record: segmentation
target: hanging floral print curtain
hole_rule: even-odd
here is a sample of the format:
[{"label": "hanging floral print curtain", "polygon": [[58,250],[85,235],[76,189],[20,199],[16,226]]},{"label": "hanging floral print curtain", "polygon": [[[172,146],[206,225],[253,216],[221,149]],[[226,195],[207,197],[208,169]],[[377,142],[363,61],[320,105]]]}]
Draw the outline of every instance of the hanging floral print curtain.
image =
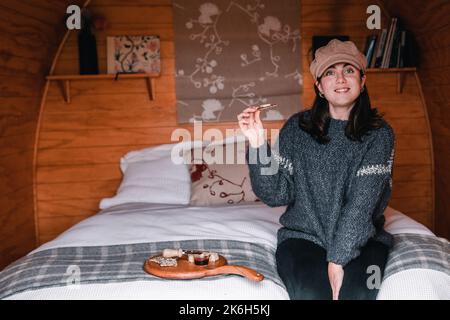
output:
[{"label": "hanging floral print curtain", "polygon": [[175,69],[177,108],[177,119],[180,124],[194,121],[217,122],[236,121],[236,115],[249,106],[268,103],[276,103],[280,107],[264,111],[262,115],[262,120],[278,120],[285,119],[302,109],[301,102],[301,95],[303,88],[301,65],[300,7],[299,0],[239,0],[235,1],[225,0],[174,0],[173,5],[175,40]]}]

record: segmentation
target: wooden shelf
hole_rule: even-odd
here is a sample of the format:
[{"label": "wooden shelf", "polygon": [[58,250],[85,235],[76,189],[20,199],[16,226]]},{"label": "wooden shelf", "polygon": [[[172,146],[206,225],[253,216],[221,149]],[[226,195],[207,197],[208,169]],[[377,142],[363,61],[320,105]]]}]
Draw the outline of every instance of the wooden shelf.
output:
[{"label": "wooden shelf", "polygon": [[410,67],[412,68],[372,68],[366,69],[366,73],[397,73],[397,93],[401,94],[402,92],[404,78],[404,74],[407,72],[415,72],[418,70],[414,67]]},{"label": "wooden shelf", "polygon": [[120,73],[118,74],[104,74],[82,75],[50,75],[45,78],[49,81],[57,81],[60,83],[64,99],[67,103],[71,103],[70,82],[73,81],[98,80],[110,79],[116,81],[120,79],[146,79],[147,88],[149,95],[149,99],[152,100],[154,99],[154,88],[153,79],[159,77],[159,74],[137,73]]},{"label": "wooden shelf", "polygon": [[413,67],[411,68],[370,68],[366,69],[366,72],[373,73],[393,72],[400,72],[398,73],[405,72],[415,72],[417,68]]}]

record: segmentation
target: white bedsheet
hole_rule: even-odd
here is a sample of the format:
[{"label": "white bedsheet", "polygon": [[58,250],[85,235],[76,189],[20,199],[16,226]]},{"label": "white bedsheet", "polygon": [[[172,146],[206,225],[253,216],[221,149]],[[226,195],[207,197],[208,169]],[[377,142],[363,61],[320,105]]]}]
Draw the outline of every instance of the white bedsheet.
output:
[{"label": "white bedsheet", "polygon": [[[224,239],[245,241],[269,245],[276,249],[276,233],[280,226],[278,220],[286,207],[271,208],[263,204],[251,204],[239,206],[196,207],[178,205],[152,204],[128,204],[111,208],[85,220],[63,233],[58,238],[43,245],[33,252],[57,247],[72,246],[92,246],[137,243],[144,242],[201,239]],[[86,284],[75,287],[64,287],[48,288],[16,294],[8,299],[289,299],[287,291],[270,281],[255,283],[244,278],[231,276],[226,278],[213,278],[209,281],[168,281],[164,280],[144,281],[104,284]],[[450,293],[442,288],[450,287],[450,277],[441,272],[424,272],[424,270],[408,270],[408,272],[400,272],[383,282],[378,299],[406,299],[410,298],[437,299],[450,299]],[[412,233],[433,234],[427,228],[395,210],[388,208],[386,212],[386,230],[394,234],[408,232]]]},{"label": "white bedsheet", "polygon": [[128,204],[113,207],[102,211],[98,214],[83,221],[62,234],[58,238],[39,247],[36,251],[57,247],[68,246],[89,246],[123,244],[146,242],[186,240],[197,239],[225,239],[260,243],[276,247],[276,233],[280,226],[278,220],[286,207],[271,208],[265,205],[255,204],[236,206],[197,207],[183,205],[151,204]]}]

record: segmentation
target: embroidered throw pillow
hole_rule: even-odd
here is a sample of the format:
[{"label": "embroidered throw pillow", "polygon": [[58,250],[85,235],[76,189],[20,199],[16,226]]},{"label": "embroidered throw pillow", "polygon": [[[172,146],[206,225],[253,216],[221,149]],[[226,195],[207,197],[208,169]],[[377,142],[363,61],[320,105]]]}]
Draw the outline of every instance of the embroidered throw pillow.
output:
[{"label": "embroidered throw pillow", "polygon": [[248,166],[245,160],[245,154],[248,143],[244,141],[232,144],[226,143],[217,143],[201,148],[193,149],[185,154],[185,160],[190,163],[191,187],[191,193],[190,204],[194,206],[229,205],[233,205],[260,201],[252,190]]},{"label": "embroidered throw pillow", "polygon": [[191,195],[190,204],[194,206],[207,206],[221,204],[227,204],[232,205],[250,202],[261,202],[252,191],[247,165],[235,164],[214,164],[210,165],[206,164],[194,164],[191,168]]}]

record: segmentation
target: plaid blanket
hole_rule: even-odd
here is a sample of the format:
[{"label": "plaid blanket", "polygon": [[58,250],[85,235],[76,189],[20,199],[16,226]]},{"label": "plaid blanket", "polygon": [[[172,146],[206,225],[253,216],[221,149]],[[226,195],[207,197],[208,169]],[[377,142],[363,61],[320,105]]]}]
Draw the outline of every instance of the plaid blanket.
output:
[{"label": "plaid blanket", "polygon": [[[222,240],[187,240],[183,241],[160,242],[103,246],[81,247],[66,247],[44,250],[24,257],[13,263],[0,273],[0,299],[28,290],[34,290],[49,287],[64,286],[78,284],[120,282],[144,280],[148,281],[160,279],[147,273],[143,270],[144,261],[150,256],[159,255],[164,248],[181,248],[187,250],[193,250],[197,249],[217,252],[227,258],[229,264],[242,265],[252,268],[263,274],[266,278],[285,288],[276,270],[275,249],[265,245],[238,241]],[[450,250],[448,241],[436,237],[412,234],[394,235],[394,246],[389,255],[383,280],[398,272],[413,268],[433,269],[450,274],[449,259]],[[214,278],[203,278],[196,281],[210,280]]]},{"label": "plaid blanket", "polygon": [[414,268],[429,269],[440,271],[450,275],[450,243],[446,239],[428,235],[412,234],[398,234],[394,236],[394,245],[390,252],[386,266],[383,280],[400,271]]},{"label": "plaid blanket", "polygon": [[[222,240],[187,240],[183,241],[159,242],[103,246],[81,247],[66,247],[44,250],[24,257],[13,263],[0,273],[0,299],[27,290],[32,290],[50,287],[94,283],[105,283],[161,279],[145,272],[143,268],[145,260],[151,256],[158,255],[166,248],[181,248],[185,250],[201,250],[217,252],[225,257],[230,265],[242,265],[253,269],[263,274],[266,278],[285,288],[277,273],[274,248],[265,245],[238,241]],[[201,281],[214,279],[215,277],[195,279]],[[216,277],[230,276],[228,275],[220,275]]]}]

